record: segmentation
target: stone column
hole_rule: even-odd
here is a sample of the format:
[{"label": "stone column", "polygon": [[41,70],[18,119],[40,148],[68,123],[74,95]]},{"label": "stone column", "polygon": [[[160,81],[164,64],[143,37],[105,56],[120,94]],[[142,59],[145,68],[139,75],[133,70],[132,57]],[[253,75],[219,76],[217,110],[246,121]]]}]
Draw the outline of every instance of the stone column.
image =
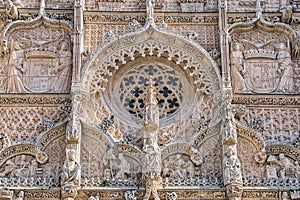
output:
[{"label": "stone column", "polygon": [[158,138],[159,126],[159,117],[158,102],[155,96],[155,89],[151,77],[150,79],[147,89],[148,93],[145,100],[145,109],[143,123],[143,131],[144,147],[143,145],[144,154],[142,174],[144,182],[146,187],[146,191],[145,195],[143,199],[146,200],[150,199],[151,193],[155,200],[160,200],[157,189],[161,184],[161,153],[157,142]]},{"label": "stone column", "polygon": [[83,35],[84,27],[83,16],[84,4],[84,0],[75,0],[74,7],[74,30],[73,35],[74,39],[73,50],[73,63],[72,80],[72,84],[75,84],[80,82],[80,72],[82,63],[81,60],[81,54],[83,51]]},{"label": "stone column", "polygon": [[63,169],[62,180],[62,189],[61,187],[62,198],[65,200],[72,200],[76,198],[77,194],[77,190],[80,184],[81,171],[80,166],[80,160],[81,138],[81,126],[80,115],[82,107],[81,106],[83,101],[87,98],[87,94],[73,88],[72,95],[72,110],[68,121],[66,133],[66,158]]},{"label": "stone column", "polygon": [[232,100],[232,90],[229,88],[225,88],[223,91],[223,112],[224,112],[222,125],[221,132],[222,136],[223,154],[223,175],[224,185],[226,188],[226,193],[230,200],[240,200],[242,195],[243,189],[243,185],[241,171],[241,165],[237,155],[237,135],[236,126],[234,120],[234,116],[232,112],[231,102]]},{"label": "stone column", "polygon": [[225,0],[219,0],[219,26],[220,44],[221,60],[222,76],[223,86],[226,88],[231,87],[230,67],[229,64],[229,43],[230,37],[228,32],[227,15],[227,1]]}]

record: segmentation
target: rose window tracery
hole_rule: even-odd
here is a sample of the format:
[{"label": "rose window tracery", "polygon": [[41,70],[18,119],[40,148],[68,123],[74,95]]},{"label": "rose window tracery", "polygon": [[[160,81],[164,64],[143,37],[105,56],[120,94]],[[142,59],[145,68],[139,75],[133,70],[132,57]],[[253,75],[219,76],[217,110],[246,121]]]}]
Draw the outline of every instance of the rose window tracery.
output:
[{"label": "rose window tracery", "polygon": [[158,106],[160,110],[160,118],[167,118],[178,110],[181,106],[183,101],[184,93],[184,84],[185,80],[181,77],[179,72],[172,68],[160,63],[150,63],[146,64],[143,64],[131,69],[125,73],[124,73],[119,82],[119,85],[117,91],[119,95],[119,100],[122,106],[126,110],[131,114],[141,119],[143,118],[144,105],[144,101],[146,92],[146,85],[150,77],[152,77],[156,91],[156,97],[158,101]]}]

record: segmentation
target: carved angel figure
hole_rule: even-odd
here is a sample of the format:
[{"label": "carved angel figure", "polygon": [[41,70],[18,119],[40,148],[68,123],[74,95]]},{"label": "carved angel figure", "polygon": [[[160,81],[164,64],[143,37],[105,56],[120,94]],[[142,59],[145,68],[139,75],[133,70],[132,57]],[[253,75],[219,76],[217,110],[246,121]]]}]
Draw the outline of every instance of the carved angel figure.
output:
[{"label": "carved angel figure", "polygon": [[26,66],[24,60],[24,51],[21,47],[21,46],[20,42],[16,41],[11,41],[11,51],[8,64],[7,81],[7,92],[18,93],[25,92],[25,89],[20,77],[26,69]]},{"label": "carved angel figure", "polygon": [[59,92],[65,92],[68,90],[70,83],[70,72],[72,60],[72,54],[68,49],[69,44],[65,41],[61,41],[60,43],[59,52],[59,59],[58,66],[55,67],[54,72],[57,75],[57,79],[54,87],[54,91]]},{"label": "carved angel figure", "polygon": [[67,184],[69,183],[74,184],[79,178],[80,166],[75,159],[75,154],[76,154],[75,150],[71,150],[73,149],[67,151],[67,159],[64,164],[63,173],[61,178],[63,184]]},{"label": "carved angel figure", "polygon": [[241,92],[246,91],[246,87],[244,77],[245,72],[244,67],[244,57],[242,51],[242,47],[240,44],[236,43],[233,46],[233,50],[232,50],[230,59],[231,67],[232,86],[234,92]]}]

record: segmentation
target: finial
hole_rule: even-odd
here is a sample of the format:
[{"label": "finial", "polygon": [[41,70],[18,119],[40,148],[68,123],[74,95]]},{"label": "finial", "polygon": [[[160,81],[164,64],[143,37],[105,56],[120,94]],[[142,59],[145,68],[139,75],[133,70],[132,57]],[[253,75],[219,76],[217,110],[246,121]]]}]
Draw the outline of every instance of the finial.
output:
[{"label": "finial", "polygon": [[256,5],[256,16],[257,18],[261,18],[262,16],[262,15],[261,0],[257,0]]},{"label": "finial", "polygon": [[153,81],[152,77],[150,77],[147,86],[148,84],[147,88],[147,92],[146,96],[147,95],[145,100],[145,104],[148,105],[152,104],[153,105],[157,105],[158,102],[155,96],[156,92],[155,94],[155,90],[154,86],[155,82]]},{"label": "finial", "polygon": [[154,0],[146,0],[146,19],[154,20],[154,10],[155,4]]},{"label": "finial", "polygon": [[40,0],[40,6],[39,15],[41,16],[45,16],[46,15],[45,10],[45,0]]}]

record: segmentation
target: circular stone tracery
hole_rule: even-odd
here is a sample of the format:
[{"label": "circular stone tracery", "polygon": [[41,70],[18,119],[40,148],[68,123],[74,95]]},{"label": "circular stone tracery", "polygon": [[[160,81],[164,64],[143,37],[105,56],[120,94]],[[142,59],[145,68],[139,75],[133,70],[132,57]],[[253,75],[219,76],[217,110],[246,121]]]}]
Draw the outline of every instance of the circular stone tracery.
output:
[{"label": "circular stone tracery", "polygon": [[147,94],[146,89],[147,89],[146,85],[148,82],[151,76],[155,84],[156,92],[156,97],[158,101],[158,105],[160,113],[160,119],[167,118],[177,111],[181,106],[183,102],[184,92],[184,82],[187,81],[181,78],[179,72],[175,70],[160,63],[149,63],[140,65],[130,70],[123,74],[120,80],[116,91],[119,96],[119,99],[122,106],[124,108],[131,114],[139,118],[143,118],[144,107],[144,103],[145,95]]}]

